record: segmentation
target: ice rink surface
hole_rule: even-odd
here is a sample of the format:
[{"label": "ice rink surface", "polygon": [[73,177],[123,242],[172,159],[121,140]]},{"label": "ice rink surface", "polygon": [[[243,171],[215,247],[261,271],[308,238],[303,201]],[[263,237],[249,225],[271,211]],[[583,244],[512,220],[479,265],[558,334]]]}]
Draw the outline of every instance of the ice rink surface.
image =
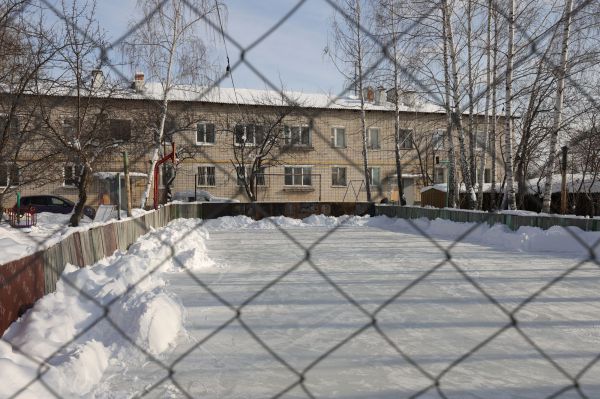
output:
[{"label": "ice rink surface", "polygon": [[[208,398],[306,398],[311,395],[317,398],[408,398],[421,391],[421,398],[491,399],[548,397],[573,384],[570,378],[579,379],[580,392],[570,388],[556,398],[600,398],[600,364],[596,363],[581,376],[580,372],[600,354],[600,267],[586,262],[514,314],[519,330],[513,327],[507,313],[578,262],[577,256],[505,250],[461,242],[451,247],[451,260],[500,305],[504,312],[479,291],[446,259],[446,254],[426,237],[365,226],[340,227],[332,233],[328,227],[238,230],[209,229],[211,238],[205,241],[208,255],[216,266],[192,272],[198,281],[183,272],[163,274],[169,289],[185,306],[184,330],[173,349],[159,356],[165,365],[173,364],[174,379],[191,397]],[[92,397],[127,398],[151,389],[147,396],[155,398],[186,397],[168,380],[155,387],[169,373],[152,362],[111,363]],[[234,309],[245,303],[239,316],[197,283],[203,282]],[[331,285],[316,269],[332,280],[357,306]],[[440,246],[449,247],[454,241],[435,239]],[[537,345],[551,360],[545,358],[532,344]],[[295,384],[301,379],[297,373],[304,373],[303,385]]]}]

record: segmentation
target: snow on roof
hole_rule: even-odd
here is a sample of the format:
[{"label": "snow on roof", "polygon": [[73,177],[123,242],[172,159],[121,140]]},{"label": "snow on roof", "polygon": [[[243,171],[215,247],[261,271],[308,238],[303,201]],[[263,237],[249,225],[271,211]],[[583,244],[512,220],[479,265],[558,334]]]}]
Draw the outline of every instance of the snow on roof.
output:
[{"label": "snow on roof", "polygon": [[[580,173],[575,174],[567,174],[567,191],[571,193],[581,192],[600,193],[600,175],[586,174],[585,177]],[[545,182],[545,177],[536,177],[527,181],[528,194],[534,194],[543,195]],[[552,177],[552,193],[557,193],[561,192],[562,178],[561,174],[554,174]]]},{"label": "snow on roof", "polygon": [[[170,89],[168,95],[169,101],[197,102],[225,104],[281,106],[295,105],[305,108],[332,109],[342,109],[355,110],[360,109],[360,99],[353,95],[341,97],[326,93],[306,93],[298,91],[287,91],[281,92],[274,90],[262,90],[254,89],[211,87],[187,85],[179,85]],[[156,82],[146,82],[142,91],[137,93],[134,89],[98,90],[93,95],[98,97],[109,96],[113,98],[140,100],[146,99],[155,100],[162,100],[163,92],[163,84]],[[443,106],[432,103],[415,101],[415,105],[411,107],[401,104],[399,110],[405,112],[445,113]],[[30,94],[41,94],[51,96],[75,96],[76,91],[71,88],[64,86],[49,86],[42,91]],[[375,111],[383,111],[394,112],[394,107],[393,103],[385,101],[379,104],[366,102],[365,106],[366,110]]]},{"label": "snow on roof", "polygon": [[[430,186],[426,186],[421,189],[421,193],[431,190],[436,190],[442,192],[447,192],[447,183],[441,183]],[[491,192],[491,183],[483,183],[483,192]],[[466,187],[464,183],[460,185],[460,193],[466,193]],[[478,192],[478,186],[477,183],[474,187],[475,192]],[[500,185],[496,183],[496,190],[500,190]]]}]

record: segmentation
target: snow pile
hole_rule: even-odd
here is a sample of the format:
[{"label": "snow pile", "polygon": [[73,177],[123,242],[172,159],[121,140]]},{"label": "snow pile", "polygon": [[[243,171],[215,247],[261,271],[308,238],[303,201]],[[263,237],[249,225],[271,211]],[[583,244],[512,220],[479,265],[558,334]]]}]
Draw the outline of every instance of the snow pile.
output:
[{"label": "snow pile", "polygon": [[[535,227],[521,227],[516,231],[510,230],[506,225],[498,224],[493,226],[483,223],[474,228],[477,223],[463,223],[450,221],[442,219],[429,220],[424,218],[410,220],[389,218],[385,216],[368,219],[365,225],[371,227],[375,227],[398,232],[413,234],[425,234],[433,238],[439,238],[447,240],[455,240],[461,238],[466,232],[471,232],[460,241],[515,251],[532,252],[550,252],[558,254],[580,254],[587,257],[589,251],[583,246],[581,241],[592,247],[600,238],[600,232],[587,232],[575,227],[565,228],[557,225],[546,230]],[[600,255],[600,247],[595,249],[597,255]]]},{"label": "snow pile", "polygon": [[304,219],[295,219],[283,216],[269,217],[256,221],[246,216],[234,216],[236,217],[227,216],[211,220],[206,220],[203,225],[206,229],[213,230],[257,229],[297,228],[318,227],[334,227],[342,225],[347,226],[357,226],[365,224],[367,219],[361,217],[344,215],[340,217],[327,216],[323,215],[312,215]]},{"label": "snow pile", "polygon": [[[21,229],[17,229],[10,227],[7,222],[0,224],[0,265],[8,262],[34,253],[40,250],[50,247],[74,232],[86,230],[98,226],[105,225],[116,221],[117,215],[115,211],[110,219],[103,222],[95,222],[85,216],[82,219],[79,227],[68,227],[71,214],[60,214],[47,212],[37,213],[37,224],[31,228]],[[132,217],[137,217],[149,212],[141,209],[132,209]],[[121,220],[127,220],[126,211],[121,211]]]},{"label": "snow pile", "polygon": [[[143,362],[147,360],[143,352],[131,345],[129,340],[155,357],[168,350],[183,331],[184,311],[178,299],[167,291],[165,281],[160,277],[160,272],[211,267],[214,263],[207,257],[204,243],[209,234],[199,227],[200,220],[177,220],[162,229],[148,233],[137,241],[127,253],[118,253],[82,270],[68,264],[55,292],[39,300],[31,310],[7,330],[0,345],[0,397],[9,397],[36,378],[39,365],[45,363],[49,369],[42,380],[62,397],[80,397],[90,392],[99,381],[109,364],[129,364],[133,361]],[[47,390],[37,380],[20,397],[37,398],[50,396]],[[28,356],[12,350],[8,342],[12,343]]]}]

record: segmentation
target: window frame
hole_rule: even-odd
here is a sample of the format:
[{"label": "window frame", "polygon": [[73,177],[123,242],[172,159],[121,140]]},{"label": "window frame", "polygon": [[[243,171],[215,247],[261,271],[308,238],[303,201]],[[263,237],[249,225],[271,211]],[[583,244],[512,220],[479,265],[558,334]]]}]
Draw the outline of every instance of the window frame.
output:
[{"label": "window frame", "polygon": [[[68,163],[63,166],[62,171],[62,187],[69,188],[77,188],[77,184],[78,180],[76,179],[77,173],[77,168],[81,168],[84,167],[80,164],[72,163]],[[66,172],[67,168],[70,168],[71,172],[71,179],[73,182],[73,184],[67,184],[67,179]]]},{"label": "window frame", "polygon": [[[370,180],[370,186],[373,187],[377,187],[381,185],[381,167],[379,166],[369,166],[368,168]],[[373,175],[373,170],[377,170],[377,183],[374,182]]]},{"label": "window frame", "polygon": [[[303,123],[298,123],[294,124],[285,124],[283,127],[283,140],[284,146],[289,147],[301,147],[308,148],[312,147],[312,129],[309,124]],[[293,131],[294,127],[298,129],[298,141],[294,141],[294,136]],[[307,143],[303,143],[303,134],[305,128],[308,136]]]},{"label": "window frame", "polygon": [[[216,173],[217,169],[214,164],[197,164],[195,168],[197,173],[196,176],[196,187],[216,187]],[[213,170],[212,178],[213,180],[211,185],[210,183],[210,178],[211,174],[209,174],[207,169],[205,174],[200,174],[200,168],[212,168]],[[205,184],[200,184],[200,179],[201,175],[205,176]]]},{"label": "window frame", "polygon": [[[284,187],[313,187],[312,182],[312,173],[313,165],[284,165]],[[299,174],[301,182],[300,184],[296,184],[294,181],[298,174],[293,170],[300,169],[301,173]],[[286,181],[288,176],[291,176],[292,180],[292,184],[287,184]],[[305,178],[307,175],[309,178],[309,184],[305,184]],[[293,169],[291,173],[287,173],[286,169]],[[308,170],[308,173],[305,171]]]},{"label": "window frame", "polygon": [[[432,139],[433,143],[433,147],[434,151],[444,151],[446,147],[446,130],[442,129],[436,129],[433,133]],[[436,137],[440,137],[441,135],[441,139],[436,141]]]},{"label": "window frame", "polygon": [[[332,176],[331,185],[333,187],[347,187],[348,183],[347,176],[347,167],[343,166],[332,166],[331,169]],[[340,170],[343,170],[344,180],[344,184],[335,184],[334,177],[335,175],[339,180],[339,174]],[[335,171],[333,170],[337,170],[337,174]]]},{"label": "window frame", "polygon": [[[207,122],[203,121],[196,123],[195,136],[195,144],[198,146],[202,146],[206,145],[210,146],[216,144],[216,128],[214,123]],[[204,126],[204,141],[200,141],[198,140],[199,136],[199,129],[198,131],[200,125]],[[208,141],[207,139],[208,137],[207,126],[212,125],[212,137],[213,141]]]},{"label": "window frame", "polygon": [[[244,185],[240,180],[239,174],[239,170],[243,168],[244,174],[244,178],[248,175],[248,171],[252,169],[252,166],[241,166],[237,165],[239,166],[235,166],[236,180],[237,186],[240,187],[244,187]],[[257,187],[266,187],[266,181],[265,177],[266,173],[266,166],[261,166],[262,172],[255,174],[256,177],[257,175]],[[258,176],[262,175],[262,184]]]},{"label": "window frame", "polygon": [[[2,164],[6,167],[6,171],[5,180],[6,184],[2,184],[2,180],[0,180],[0,187],[5,188],[11,188],[20,186],[21,182],[20,183],[21,177],[21,171],[17,163],[11,162],[7,162]],[[16,170],[16,184],[14,184],[13,180],[13,168],[17,169]]]},{"label": "window frame", "polygon": [[[406,150],[414,149],[415,145],[414,144],[414,129],[407,129],[401,128],[400,130],[401,138],[404,137],[404,138],[400,143],[400,148]],[[409,137],[410,139],[410,145],[408,146],[407,147],[406,142]],[[402,136],[403,132],[407,132],[410,134],[407,136]]]},{"label": "window frame", "polygon": [[[332,126],[331,130],[332,134],[332,140],[333,148],[347,148],[348,144],[346,129],[344,126]],[[337,131],[342,129],[343,133],[344,141],[344,145],[342,146],[338,144],[338,140]]]},{"label": "window frame", "polygon": [[[257,145],[256,138],[257,140],[257,130],[256,128],[258,125],[250,123],[248,124],[236,124],[234,127],[234,145],[238,147],[246,146],[253,147]],[[252,142],[244,140],[243,142],[238,142],[237,138],[238,138],[237,130],[238,126],[242,126],[244,131],[243,132],[243,137],[248,137],[248,127],[251,126],[253,127],[252,136]]]},{"label": "window frame", "polygon": [[[367,130],[367,148],[372,150],[376,150],[381,149],[381,128],[375,126],[373,127],[369,127]],[[377,142],[375,146],[372,145],[371,140],[372,142],[371,130],[376,130],[377,132]]]}]

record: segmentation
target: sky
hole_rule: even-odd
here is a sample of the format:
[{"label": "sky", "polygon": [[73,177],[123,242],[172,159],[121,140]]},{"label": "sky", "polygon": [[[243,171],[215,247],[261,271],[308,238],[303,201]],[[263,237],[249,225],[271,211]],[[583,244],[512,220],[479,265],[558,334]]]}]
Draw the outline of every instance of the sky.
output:
[{"label": "sky", "polygon": [[[283,25],[246,53],[245,58],[251,64],[273,84],[280,87],[282,82],[285,89],[319,93],[340,93],[345,82],[328,57],[322,55],[326,44],[333,10],[329,4],[323,0],[307,0]],[[233,40],[227,40],[227,48],[232,66],[240,57],[239,46],[246,48],[254,42],[273,26],[290,10],[297,4],[298,0],[223,0],[227,7],[227,14],[224,27],[227,34]],[[127,31],[129,22],[136,17],[136,0],[97,0],[97,16],[103,29],[105,29],[109,40],[115,40]],[[264,89],[270,87],[255,73],[248,67],[243,64],[232,72],[236,88]],[[216,35],[214,55],[217,65],[225,72],[226,62],[223,41]],[[220,86],[231,87],[231,79],[226,79]]]}]

